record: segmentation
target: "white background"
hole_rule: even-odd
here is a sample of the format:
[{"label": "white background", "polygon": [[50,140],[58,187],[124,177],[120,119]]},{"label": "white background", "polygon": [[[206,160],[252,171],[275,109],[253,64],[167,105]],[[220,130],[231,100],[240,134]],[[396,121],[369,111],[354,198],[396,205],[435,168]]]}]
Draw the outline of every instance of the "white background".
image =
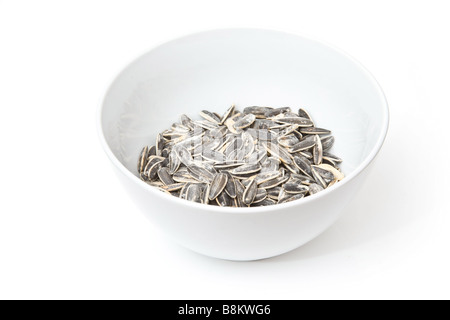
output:
[{"label": "white background", "polygon": [[[328,298],[450,298],[449,137],[450,109],[450,10],[447,1],[237,1],[0,1],[0,298],[136,298],[140,299],[189,298],[259,299],[266,298],[311,299]],[[188,33],[215,28],[236,26],[271,28],[304,34],[329,42],[353,55],[371,71],[383,87],[390,105],[391,123],[387,140],[365,185],[335,225],[318,238],[301,248],[277,258],[251,263],[220,261],[192,253],[167,240],[139,212],[118,183],[98,141],[95,125],[95,111],[111,78],[130,61],[156,44]]]}]

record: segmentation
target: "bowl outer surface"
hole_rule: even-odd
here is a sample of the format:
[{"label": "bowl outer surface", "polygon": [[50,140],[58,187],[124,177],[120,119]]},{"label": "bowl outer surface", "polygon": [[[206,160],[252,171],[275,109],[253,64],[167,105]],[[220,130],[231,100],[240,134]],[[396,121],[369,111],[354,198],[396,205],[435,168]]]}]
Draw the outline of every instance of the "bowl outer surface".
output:
[{"label": "bowl outer surface", "polygon": [[114,168],[117,175],[129,195],[148,219],[154,223],[166,234],[182,246],[204,255],[227,260],[248,261],[268,258],[288,252],[299,247],[313,239],[323,232],[337,220],[342,210],[351,199],[367,175],[365,171],[349,183],[331,193],[325,198],[320,198],[295,206],[285,207],[280,210],[260,212],[250,212],[242,214],[232,214],[228,212],[212,211],[205,205],[201,207],[188,207],[181,202],[163,201],[152,193],[148,192],[137,183],[131,180],[120,170]]},{"label": "bowl outer surface", "polygon": [[[271,257],[291,250],[311,240],[331,225],[352,197],[367,173],[367,166],[375,157],[386,135],[388,120],[387,106],[383,93],[371,75],[356,62],[343,53],[316,41],[275,31],[248,29],[232,29],[206,32],[174,40],[156,48],[133,62],[116,79],[108,90],[99,113],[99,133],[105,150],[115,167],[119,177],[129,194],[148,217],[185,247],[210,256],[234,260],[251,260]],[[151,144],[156,134],[169,126],[182,112],[192,115],[205,108],[219,112],[223,111],[231,101],[241,106],[253,105],[294,106],[303,100],[319,126],[332,129],[337,140],[333,152],[345,159],[343,169],[347,177],[340,183],[316,195],[295,202],[264,208],[220,208],[190,203],[164,194],[140,181],[136,176],[137,156],[142,145]]]}]

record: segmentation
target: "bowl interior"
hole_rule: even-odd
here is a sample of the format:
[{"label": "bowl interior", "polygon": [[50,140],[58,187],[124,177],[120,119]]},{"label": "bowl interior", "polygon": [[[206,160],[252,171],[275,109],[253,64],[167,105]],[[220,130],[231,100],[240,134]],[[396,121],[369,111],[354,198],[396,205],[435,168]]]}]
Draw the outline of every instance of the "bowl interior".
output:
[{"label": "bowl interior", "polygon": [[191,35],[163,44],[133,62],[116,78],[106,94],[100,119],[104,136],[112,152],[127,169],[137,175],[136,163],[142,146],[153,144],[157,133],[162,131],[178,120],[180,114],[184,113],[195,118],[200,110],[205,109],[221,113],[233,103],[240,108],[253,105],[280,107],[289,106],[295,110],[303,106],[309,111],[317,126],[331,129],[336,139],[332,152],[343,159],[342,169],[347,176],[366,159],[384,136],[387,119],[387,112],[383,94],[373,78],[357,63],[345,54],[319,42],[294,35],[274,31],[250,29],[230,29],[213,31]]}]

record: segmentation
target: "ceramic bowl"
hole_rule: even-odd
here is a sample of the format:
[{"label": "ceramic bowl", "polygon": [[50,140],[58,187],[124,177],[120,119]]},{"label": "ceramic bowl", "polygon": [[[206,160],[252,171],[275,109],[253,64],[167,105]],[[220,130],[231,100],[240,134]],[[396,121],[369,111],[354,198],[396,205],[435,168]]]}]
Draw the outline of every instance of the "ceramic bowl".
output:
[{"label": "ceramic bowl", "polygon": [[[351,201],[367,174],[369,167],[383,144],[388,128],[388,108],[383,92],[371,74],[353,58],[339,50],[321,42],[296,35],[276,31],[253,29],[225,29],[192,34],[160,45],[135,60],[119,74],[108,88],[98,114],[98,125],[101,142],[121,182],[130,196],[150,220],[179,244],[204,255],[231,260],[255,260],[275,256],[297,248],[319,235],[337,220],[343,208]],[[343,159],[342,169],[346,176],[344,180],[321,192],[297,201],[267,207],[249,208],[226,208],[193,203],[168,195],[141,181],[137,175],[137,160],[142,146],[154,144],[156,134],[167,128],[184,113],[194,117],[203,109],[223,113],[232,103],[241,108],[253,105],[280,107],[289,106],[295,110],[301,106],[308,110],[318,126],[331,129],[336,139],[332,152]]]}]

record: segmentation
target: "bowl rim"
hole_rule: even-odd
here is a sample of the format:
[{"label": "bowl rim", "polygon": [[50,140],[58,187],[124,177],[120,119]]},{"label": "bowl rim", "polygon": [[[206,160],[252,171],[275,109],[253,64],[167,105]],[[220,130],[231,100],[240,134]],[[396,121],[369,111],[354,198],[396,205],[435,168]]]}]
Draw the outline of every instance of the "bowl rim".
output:
[{"label": "bowl rim", "polygon": [[[263,212],[273,212],[303,205],[308,203],[317,201],[345,185],[361,174],[364,170],[375,158],[379,152],[386,138],[389,126],[389,109],[386,97],[380,85],[371,72],[366,69],[358,60],[346,52],[325,41],[310,36],[306,36],[298,33],[266,28],[246,28],[220,28],[190,33],[180,36],[170,40],[160,42],[151,47],[120,69],[113,78],[104,91],[96,113],[96,122],[97,132],[103,149],[110,160],[118,170],[136,184],[152,193],[163,201],[172,201],[179,205],[190,207],[195,210],[212,213],[241,214],[257,214]],[[233,207],[224,207],[208,205],[198,203],[184,200],[162,192],[142,181],[122,164],[113,153],[106,140],[103,129],[102,118],[106,98],[111,89],[114,84],[128,68],[152,51],[166,44],[178,41],[194,36],[210,33],[228,31],[257,31],[282,33],[301,38],[321,45],[345,57],[354,63],[373,85],[382,101],[381,111],[382,113],[382,121],[380,134],[374,146],[370,152],[356,168],[340,182],[333,185],[320,192],[298,200],[286,203],[269,206],[237,208]]]}]

